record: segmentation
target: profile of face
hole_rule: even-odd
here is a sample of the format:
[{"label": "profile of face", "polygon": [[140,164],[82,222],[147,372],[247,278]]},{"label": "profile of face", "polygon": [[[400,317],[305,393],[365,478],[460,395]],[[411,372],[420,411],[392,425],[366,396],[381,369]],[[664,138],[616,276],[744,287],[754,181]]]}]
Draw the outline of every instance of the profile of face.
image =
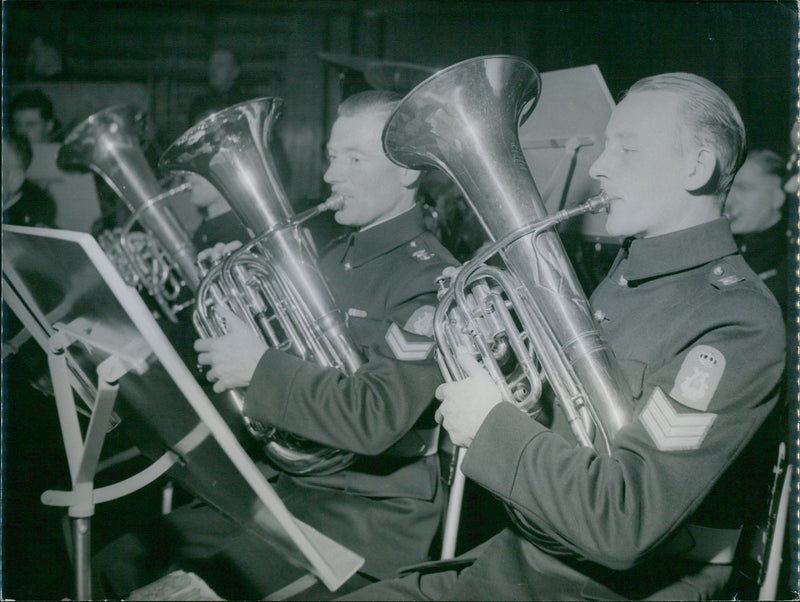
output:
[{"label": "profile of face", "polygon": [[25,179],[25,167],[22,159],[12,144],[3,139],[2,144],[2,200],[3,210],[5,210],[15,198],[19,192]]},{"label": "profile of face", "polygon": [[341,116],[334,122],[327,147],[329,165],[324,175],[324,181],[331,185],[332,193],[343,198],[343,207],[335,213],[335,220],[340,224],[357,227],[366,227],[399,214],[413,206],[415,194],[411,188],[418,178],[420,172],[400,167],[389,160],[384,153],[381,140],[382,131],[387,117],[386,112],[366,111],[353,116]]},{"label": "profile of face", "polygon": [[221,93],[227,92],[234,84],[240,73],[240,69],[233,54],[229,51],[225,50],[218,50],[213,52],[209,60],[208,67],[208,79],[210,87]]},{"label": "profile of face", "polygon": [[47,142],[54,126],[53,120],[45,120],[38,108],[20,108],[15,110],[12,116],[11,125],[13,132],[27,137],[31,144]]},{"label": "profile of face", "polygon": [[749,157],[737,172],[725,204],[725,214],[730,221],[731,231],[735,234],[743,234],[763,231],[778,222],[781,216],[780,211],[785,199],[781,176],[770,172],[759,161]]},{"label": "profile of face", "polygon": [[680,112],[681,98],[674,93],[648,90],[628,94],[613,111],[606,129],[606,141],[604,150],[590,168],[590,175],[599,181],[611,200],[606,225],[609,234],[620,237],[649,237],[684,229],[683,219],[689,200],[686,188],[687,158],[680,141],[681,123]]}]

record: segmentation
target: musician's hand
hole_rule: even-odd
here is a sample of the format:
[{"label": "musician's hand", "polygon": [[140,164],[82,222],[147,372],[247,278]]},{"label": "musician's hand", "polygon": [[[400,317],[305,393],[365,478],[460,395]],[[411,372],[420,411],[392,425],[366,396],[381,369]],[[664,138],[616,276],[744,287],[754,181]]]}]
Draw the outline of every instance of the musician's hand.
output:
[{"label": "musician's hand", "polygon": [[442,402],[436,413],[436,419],[448,432],[453,442],[460,447],[469,447],[476,433],[493,407],[502,401],[501,392],[488,373],[467,350],[457,350],[457,360],[469,375],[465,380],[439,385],[434,396]]},{"label": "musician's hand", "polygon": [[220,318],[224,321],[227,332],[224,336],[196,340],[193,347],[198,353],[198,364],[211,366],[205,377],[213,384],[213,391],[220,393],[228,389],[248,386],[258,363],[268,347],[249,326],[226,307],[221,307],[217,310]]},{"label": "musician's hand", "polygon": [[240,241],[233,241],[229,243],[217,243],[212,247],[201,250],[198,254],[197,258],[197,262],[200,263],[208,262],[215,263],[226,257],[243,245]]}]

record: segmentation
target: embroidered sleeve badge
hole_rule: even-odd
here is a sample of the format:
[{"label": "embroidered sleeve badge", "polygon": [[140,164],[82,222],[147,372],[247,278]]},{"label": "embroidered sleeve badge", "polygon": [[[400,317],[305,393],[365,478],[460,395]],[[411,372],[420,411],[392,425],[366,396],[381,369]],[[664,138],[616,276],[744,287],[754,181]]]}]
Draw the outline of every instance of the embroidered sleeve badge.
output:
[{"label": "embroidered sleeve badge", "polygon": [[426,359],[434,347],[435,343],[420,336],[407,332],[399,327],[396,323],[392,323],[385,335],[385,339],[389,347],[396,359],[403,361],[418,361]]},{"label": "embroidered sleeve badge", "polygon": [[658,449],[662,451],[677,451],[698,449],[702,444],[717,415],[713,413],[678,413],[672,406],[669,400],[660,388],[656,387],[653,391],[639,419]]},{"label": "embroidered sleeve badge", "polygon": [[687,406],[700,411],[707,410],[720,381],[725,368],[726,360],[722,353],[713,347],[705,345],[697,345],[689,351],[681,366],[670,394],[675,400]]},{"label": "embroidered sleeve badge", "polygon": [[405,324],[404,329],[408,331],[422,336],[433,337],[434,331],[433,327],[435,310],[434,306],[430,305],[426,305],[415,310]]}]

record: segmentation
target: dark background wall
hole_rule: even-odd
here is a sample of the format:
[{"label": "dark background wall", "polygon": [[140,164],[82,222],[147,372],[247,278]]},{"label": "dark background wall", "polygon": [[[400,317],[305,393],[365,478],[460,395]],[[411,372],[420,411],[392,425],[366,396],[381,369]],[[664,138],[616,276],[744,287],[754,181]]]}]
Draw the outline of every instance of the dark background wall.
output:
[{"label": "dark background wall", "polygon": [[30,39],[40,31],[51,31],[65,57],[68,76],[75,81],[137,81],[149,87],[152,113],[162,144],[168,144],[186,129],[188,105],[205,84],[207,56],[214,45],[230,46],[243,58],[242,82],[252,94],[284,97],[287,106],[280,127],[291,167],[290,195],[293,199],[318,198],[322,191],[321,173],[324,141],[339,95],[339,69],[320,59],[316,52],[333,52],[440,67],[480,54],[505,53],[523,56],[543,71],[596,63],[615,98],[638,78],[663,71],[691,71],[710,78],[730,94],[743,113],[752,145],[788,154],[788,132],[796,97],[797,16],[795,3],[768,1],[715,2],[547,1],[532,2],[474,1],[246,1],[174,0],[168,3],[127,0],[38,1],[8,0],[4,1],[6,82],[13,84],[25,79],[24,59]]}]

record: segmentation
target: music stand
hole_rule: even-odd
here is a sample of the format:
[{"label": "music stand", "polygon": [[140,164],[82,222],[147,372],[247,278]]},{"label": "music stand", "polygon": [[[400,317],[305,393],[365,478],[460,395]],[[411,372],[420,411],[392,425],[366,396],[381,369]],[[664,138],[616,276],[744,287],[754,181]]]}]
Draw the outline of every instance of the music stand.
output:
[{"label": "music stand", "polygon": [[[599,69],[595,64],[541,73],[542,80],[541,93],[536,106],[530,117],[520,128],[520,141],[524,154],[549,213],[575,206],[599,191],[599,184],[589,177],[589,168],[603,150],[604,131],[615,104]],[[572,223],[565,224],[562,228],[572,231],[578,230],[583,237],[595,242],[622,242],[608,234],[605,228],[606,214],[587,214]]]},{"label": "music stand", "polygon": [[[41,498],[46,505],[67,507],[73,523],[77,599],[91,599],[90,558],[90,520],[96,504],[122,497],[166,474],[258,535],[295,565],[308,570],[333,591],[353,575],[364,562],[361,557],[293,517],[235,437],[223,415],[227,408],[216,408],[175,351],[137,292],[124,282],[92,236],[78,232],[3,225],[3,298],[47,353],[72,484],[71,491],[46,491]],[[121,427],[153,463],[141,472],[115,484],[95,489],[93,483],[105,435],[114,414],[121,418]],[[91,418],[84,434],[79,423],[74,391],[91,410]]]}]

